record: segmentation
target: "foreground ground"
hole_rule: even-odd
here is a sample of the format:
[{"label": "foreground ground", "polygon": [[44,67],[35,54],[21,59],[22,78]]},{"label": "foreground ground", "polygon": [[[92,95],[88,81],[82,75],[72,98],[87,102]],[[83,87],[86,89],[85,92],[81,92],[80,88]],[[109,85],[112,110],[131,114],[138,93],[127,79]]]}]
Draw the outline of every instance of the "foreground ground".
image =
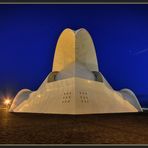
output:
[{"label": "foreground ground", "polygon": [[81,115],[77,116],[61,115],[52,115],[30,114],[16,114],[8,113],[6,109],[0,108],[0,144],[30,144],[28,143],[37,144],[95,144],[104,144],[108,143],[115,144],[148,144],[148,113],[121,114],[115,114],[93,115]]}]

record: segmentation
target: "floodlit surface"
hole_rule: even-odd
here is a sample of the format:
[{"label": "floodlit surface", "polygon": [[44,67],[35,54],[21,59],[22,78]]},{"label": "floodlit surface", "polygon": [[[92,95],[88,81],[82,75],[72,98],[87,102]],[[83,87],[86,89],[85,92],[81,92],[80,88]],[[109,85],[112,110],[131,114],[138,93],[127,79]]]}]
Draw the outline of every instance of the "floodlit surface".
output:
[{"label": "floodlit surface", "polygon": [[60,71],[64,69],[69,65],[69,64],[74,63],[77,61],[82,64],[85,65],[86,68],[92,71],[98,71],[98,64],[94,45],[90,35],[89,34],[85,29],[80,29],[76,31],[74,31],[70,29],[65,29],[61,34],[57,43],[57,44],[54,57],[53,67],[52,71]]},{"label": "floodlit surface", "polygon": [[50,73],[41,85],[38,90],[32,92],[26,89],[21,90],[16,96],[14,100],[10,109],[11,112],[49,113],[56,114],[86,114],[109,113],[136,112],[141,112],[142,110],[137,98],[131,90],[127,89],[123,89],[119,91],[115,91],[110,85],[101,73],[98,68],[98,62],[96,56],[95,48],[91,37],[88,32],[84,29],[80,29],[76,31],[69,29],[65,29],[60,36],[57,44],[55,52],[52,72]]},{"label": "floodlit surface", "polygon": [[[80,114],[101,113],[106,113],[111,112],[109,113],[120,112],[137,112],[138,110],[129,102],[124,100],[121,94],[114,91],[105,86],[104,84],[94,81],[87,80],[79,78],[73,78],[75,77],[67,79],[60,80],[55,83],[49,83],[45,85],[46,87],[39,90],[32,94],[30,94],[29,99],[23,102],[18,106],[15,108],[15,112],[36,112],[41,113],[72,114]],[[49,92],[46,91],[47,88],[52,90]],[[74,92],[72,91],[75,90]]]}]

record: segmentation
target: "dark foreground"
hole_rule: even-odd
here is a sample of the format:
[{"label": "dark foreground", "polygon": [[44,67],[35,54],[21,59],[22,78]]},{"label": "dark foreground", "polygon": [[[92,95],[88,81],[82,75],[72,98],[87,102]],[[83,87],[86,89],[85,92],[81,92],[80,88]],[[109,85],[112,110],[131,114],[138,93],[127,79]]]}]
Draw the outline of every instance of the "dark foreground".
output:
[{"label": "dark foreground", "polygon": [[30,114],[19,114],[9,113],[4,109],[0,109],[0,144],[108,144],[106,143],[113,144],[148,144],[148,113],[121,114],[116,114],[84,115],[75,116],[63,115],[52,115]]}]

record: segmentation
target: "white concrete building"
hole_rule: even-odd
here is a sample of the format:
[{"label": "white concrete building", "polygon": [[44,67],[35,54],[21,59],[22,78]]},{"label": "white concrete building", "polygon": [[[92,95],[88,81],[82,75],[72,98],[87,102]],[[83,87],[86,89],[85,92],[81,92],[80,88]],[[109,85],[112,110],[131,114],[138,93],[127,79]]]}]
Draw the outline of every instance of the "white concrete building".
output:
[{"label": "white concrete building", "polygon": [[90,35],[85,29],[80,29],[76,31],[69,29],[65,29],[60,36],[56,47],[52,71],[37,90],[33,92],[27,89],[24,89],[19,92],[14,99],[9,111],[12,112],[20,112],[61,114],[87,114],[110,113],[133,112],[141,112],[142,110],[138,100],[135,95],[131,90],[127,89],[123,89],[119,91],[115,91],[110,85],[101,73],[98,68],[98,64],[94,45]]}]

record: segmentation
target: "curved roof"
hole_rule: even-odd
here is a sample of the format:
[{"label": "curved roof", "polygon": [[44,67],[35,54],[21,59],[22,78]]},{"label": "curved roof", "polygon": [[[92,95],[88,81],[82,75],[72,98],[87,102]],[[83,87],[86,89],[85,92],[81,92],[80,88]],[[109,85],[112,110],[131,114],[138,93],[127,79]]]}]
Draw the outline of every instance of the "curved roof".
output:
[{"label": "curved roof", "polygon": [[29,95],[33,92],[31,90],[27,89],[21,89],[23,90],[19,91],[15,97],[15,99],[14,99],[12,104],[9,110],[12,111],[14,109],[25,100],[28,99]]},{"label": "curved roof", "polygon": [[79,62],[80,63],[86,67],[91,71],[98,71],[98,64],[95,49],[92,39],[89,33],[84,29],[80,29],[74,32],[74,31],[68,28],[69,29],[65,29],[61,34],[58,40],[55,52],[54,58],[53,67],[52,71],[60,71],[62,70],[70,64],[75,62]]},{"label": "curved roof", "polygon": [[126,89],[122,89],[119,91],[127,101],[131,103],[138,111],[142,111],[141,105],[140,104],[136,96],[132,91],[133,90],[128,89],[124,88]]}]

